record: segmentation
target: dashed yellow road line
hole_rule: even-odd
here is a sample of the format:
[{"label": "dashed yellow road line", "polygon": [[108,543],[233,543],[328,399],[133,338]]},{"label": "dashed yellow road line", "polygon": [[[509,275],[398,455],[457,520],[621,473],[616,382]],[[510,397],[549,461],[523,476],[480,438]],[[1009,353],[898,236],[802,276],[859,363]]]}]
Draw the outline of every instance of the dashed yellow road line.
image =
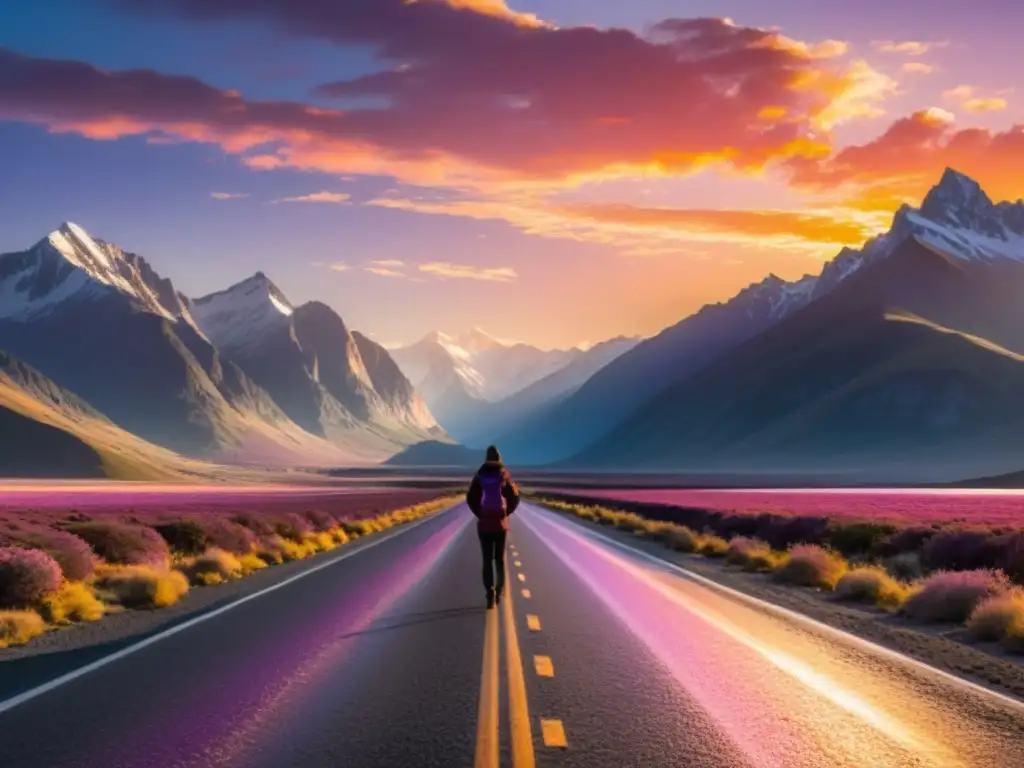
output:
[{"label": "dashed yellow road line", "polygon": [[528,589],[522,589],[521,592],[522,596],[526,599],[530,599],[532,595],[531,596],[531,591]]},{"label": "dashed yellow road line", "polygon": [[518,575],[517,573],[518,580],[521,582],[525,582],[526,579],[524,574],[523,573],[519,573]]},{"label": "dashed yellow road line", "polygon": [[547,656],[537,655],[534,658],[534,665],[537,675],[543,677],[554,677],[554,670],[551,658]]},{"label": "dashed yellow road line", "polygon": [[527,617],[527,625],[530,630],[535,632],[540,631],[541,627],[539,617],[528,613]]},{"label": "dashed yellow road line", "polygon": [[511,593],[504,603],[504,623],[506,631],[506,648],[509,692],[508,697],[510,726],[511,768],[535,768],[535,759],[532,734],[527,701],[524,672],[512,604]]},{"label": "dashed yellow road line", "polygon": [[499,736],[498,732],[499,716],[498,692],[499,688],[498,670],[499,662],[499,632],[498,611],[488,610],[485,617],[485,630],[481,682],[478,713],[477,737],[474,768],[499,768]]},{"label": "dashed yellow road line", "polygon": [[513,564],[517,567],[521,567],[521,565],[522,565],[520,561],[516,560]]},{"label": "dashed yellow road line", "polygon": [[550,747],[557,747],[564,748],[568,746],[562,721],[557,719],[541,719],[541,728],[544,745]]}]

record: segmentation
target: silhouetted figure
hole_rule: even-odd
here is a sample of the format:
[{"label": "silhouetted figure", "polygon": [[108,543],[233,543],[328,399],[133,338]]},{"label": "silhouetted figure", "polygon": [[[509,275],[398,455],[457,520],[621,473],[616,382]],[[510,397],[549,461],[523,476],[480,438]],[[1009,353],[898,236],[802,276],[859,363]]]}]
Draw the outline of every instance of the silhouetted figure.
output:
[{"label": "silhouetted figure", "polygon": [[493,608],[501,599],[505,578],[505,567],[504,558],[509,517],[519,504],[519,489],[502,463],[497,447],[489,446],[486,452],[486,460],[472,480],[467,495],[468,506],[478,520],[477,525],[483,560],[483,581],[486,592],[487,608]]}]

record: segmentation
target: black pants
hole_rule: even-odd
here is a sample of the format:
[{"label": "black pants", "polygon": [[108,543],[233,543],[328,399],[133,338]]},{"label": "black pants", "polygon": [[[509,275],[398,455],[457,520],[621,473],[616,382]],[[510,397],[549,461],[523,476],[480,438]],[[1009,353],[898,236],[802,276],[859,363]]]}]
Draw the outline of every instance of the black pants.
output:
[{"label": "black pants", "polygon": [[500,594],[503,590],[505,578],[505,568],[504,557],[505,553],[506,531],[493,533],[479,532],[483,563],[483,581],[486,591],[495,590]]}]

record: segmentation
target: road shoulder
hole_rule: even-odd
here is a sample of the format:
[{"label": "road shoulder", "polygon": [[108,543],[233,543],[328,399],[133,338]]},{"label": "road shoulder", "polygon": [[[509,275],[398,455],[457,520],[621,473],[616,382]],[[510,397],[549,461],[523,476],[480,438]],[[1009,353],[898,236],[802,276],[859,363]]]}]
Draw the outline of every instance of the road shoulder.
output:
[{"label": "road shoulder", "polygon": [[576,526],[599,533],[619,543],[759,600],[793,611],[941,670],[1018,699],[1024,699],[1024,666],[1006,657],[995,647],[969,645],[962,641],[964,628],[946,626],[930,627],[915,625],[881,610],[838,602],[823,591],[776,584],[763,575],[745,573],[701,556],[676,552],[655,541],[582,520],[575,516],[531,502],[535,506],[543,509]]}]

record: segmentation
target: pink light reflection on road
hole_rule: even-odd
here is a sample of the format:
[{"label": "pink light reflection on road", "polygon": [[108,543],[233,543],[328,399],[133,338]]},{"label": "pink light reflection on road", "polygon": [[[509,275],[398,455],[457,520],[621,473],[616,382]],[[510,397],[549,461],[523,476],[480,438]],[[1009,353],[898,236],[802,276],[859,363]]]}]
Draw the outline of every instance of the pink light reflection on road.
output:
[{"label": "pink light reflection on road", "polygon": [[943,719],[941,710],[902,691],[899,685],[854,665],[828,645],[795,630],[788,631],[773,619],[591,539],[577,525],[558,520],[551,514],[527,509],[522,516],[525,523],[604,603],[718,723],[724,734],[761,768],[839,768],[901,766],[960,768],[998,764],[967,759],[958,747],[970,734]]},{"label": "pink light reflection on road", "polygon": [[[387,570],[373,580],[355,585],[352,594],[334,601],[335,611],[312,615],[309,621],[280,632],[269,631],[265,636],[249,637],[245,648],[239,650],[235,665],[172,703],[165,699],[153,713],[153,719],[133,737],[119,736],[115,750],[102,764],[127,765],[142,755],[179,768],[211,768],[217,766],[251,764],[250,754],[267,740],[291,738],[281,727],[281,722],[301,712],[305,719],[322,710],[316,704],[326,681],[333,681],[331,693],[338,696],[336,674],[359,638],[405,594],[423,580],[443,558],[467,523],[466,517],[453,517],[450,522],[388,564]],[[299,581],[294,588],[297,597],[308,583]]]}]

